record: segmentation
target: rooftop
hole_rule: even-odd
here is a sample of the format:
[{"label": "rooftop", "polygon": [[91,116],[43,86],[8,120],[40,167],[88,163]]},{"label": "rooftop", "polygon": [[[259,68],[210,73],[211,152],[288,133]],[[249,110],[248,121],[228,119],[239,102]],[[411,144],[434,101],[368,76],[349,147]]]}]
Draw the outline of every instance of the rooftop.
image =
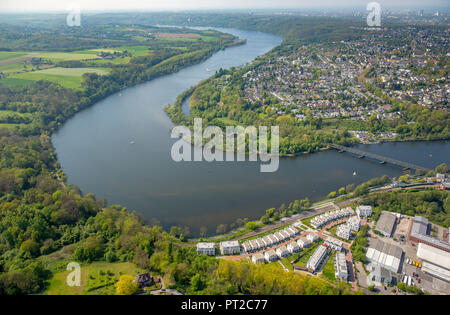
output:
[{"label": "rooftop", "polygon": [[450,253],[447,252],[434,247],[423,243],[419,243],[418,245],[417,256],[422,259],[431,263],[445,268],[449,270],[450,270]]},{"label": "rooftop", "polygon": [[376,230],[381,231],[387,234],[391,235],[395,225],[396,217],[394,214],[386,211],[383,211],[378,221],[376,226]]}]

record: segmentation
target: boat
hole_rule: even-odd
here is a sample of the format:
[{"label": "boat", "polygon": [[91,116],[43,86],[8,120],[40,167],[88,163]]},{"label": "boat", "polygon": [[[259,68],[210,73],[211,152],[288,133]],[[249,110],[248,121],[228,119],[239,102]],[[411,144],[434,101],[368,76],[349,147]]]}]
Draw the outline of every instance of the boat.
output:
[{"label": "boat", "polygon": [[356,176],[357,175],[356,170],[354,173],[353,171],[353,176]]}]

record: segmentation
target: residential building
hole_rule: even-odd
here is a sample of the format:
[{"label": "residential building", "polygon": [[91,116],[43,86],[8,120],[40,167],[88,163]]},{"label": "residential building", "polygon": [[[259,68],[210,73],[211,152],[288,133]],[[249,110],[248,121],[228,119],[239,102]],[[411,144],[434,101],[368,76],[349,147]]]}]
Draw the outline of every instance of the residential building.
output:
[{"label": "residential building", "polygon": [[278,260],[278,256],[274,250],[269,250],[264,253],[265,260],[268,262],[272,262]]},{"label": "residential building", "polygon": [[261,253],[257,253],[252,256],[252,260],[255,264],[258,263],[263,263],[265,262],[265,258],[263,254]]},{"label": "residential building", "polygon": [[276,251],[277,255],[281,258],[288,257],[290,254],[287,248],[285,247],[287,246],[281,246],[276,249]]},{"label": "residential building", "polygon": [[287,246],[287,248],[290,253],[294,253],[299,251],[300,249],[300,247],[297,242],[294,241],[290,243]]},{"label": "residential building", "polygon": [[301,238],[297,240],[297,242],[300,248],[304,248],[308,247],[311,243],[312,242],[305,237],[301,237]]},{"label": "residential building", "polygon": [[313,272],[317,271],[317,270],[325,257],[327,253],[327,247],[320,245],[311,256],[305,266]]},{"label": "residential building", "polygon": [[266,247],[269,247],[273,245],[273,243],[272,239],[268,236],[264,236],[263,238],[264,244],[265,242]]},{"label": "residential building", "polygon": [[238,241],[225,241],[220,243],[220,250],[222,255],[229,255],[240,254],[240,246]]},{"label": "residential building", "polygon": [[210,256],[215,256],[215,244],[213,243],[199,242],[201,243],[197,243],[197,253],[198,255],[203,254]]},{"label": "residential building", "polygon": [[136,282],[138,283],[140,288],[149,287],[154,284],[154,280],[152,276],[148,273],[143,273],[145,274],[138,274],[135,278]]},{"label": "residential building", "polygon": [[356,207],[356,212],[359,218],[366,218],[372,215],[372,207],[367,205],[364,205]]},{"label": "residential building", "polygon": [[352,234],[352,230],[350,226],[351,225],[346,224],[342,224],[337,227],[336,234],[337,236],[342,238],[346,240],[349,240]]},{"label": "residential building", "polygon": [[361,225],[360,220],[357,216],[352,216],[347,222],[347,224],[351,227],[352,231],[358,232],[360,228]]},{"label": "residential building", "polygon": [[329,247],[333,250],[337,251],[338,252],[342,251],[343,243],[343,242],[335,238],[331,237],[327,237],[324,243],[325,246]]},{"label": "residential building", "polygon": [[308,233],[306,237],[310,242],[311,240],[311,243],[315,242],[319,240],[319,235],[318,237],[317,233],[309,233],[309,235]]},{"label": "residential building", "polygon": [[341,253],[337,253],[335,259],[335,275],[336,279],[344,281],[347,281],[348,277],[348,271],[346,258],[345,254]]}]

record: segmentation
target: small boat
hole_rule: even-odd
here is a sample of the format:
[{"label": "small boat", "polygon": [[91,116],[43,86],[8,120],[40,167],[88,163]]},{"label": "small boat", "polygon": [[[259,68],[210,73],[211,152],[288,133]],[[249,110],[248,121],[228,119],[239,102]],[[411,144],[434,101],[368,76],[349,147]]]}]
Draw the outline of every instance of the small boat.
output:
[{"label": "small boat", "polygon": [[135,142],[134,141],[130,141],[130,144],[135,144]]},{"label": "small boat", "polygon": [[353,176],[356,176],[357,175],[356,170],[354,173],[353,171]]}]

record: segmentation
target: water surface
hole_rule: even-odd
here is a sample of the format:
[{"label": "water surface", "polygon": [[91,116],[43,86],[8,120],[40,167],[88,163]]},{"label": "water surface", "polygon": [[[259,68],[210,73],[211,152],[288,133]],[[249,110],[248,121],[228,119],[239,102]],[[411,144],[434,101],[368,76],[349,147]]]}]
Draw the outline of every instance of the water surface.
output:
[{"label": "water surface", "polygon": [[[237,46],[221,51],[202,63],[118,93],[79,113],[67,122],[52,138],[61,165],[68,177],[68,182],[79,186],[83,192],[94,192],[98,198],[106,198],[109,204],[118,204],[142,214],[147,220],[156,219],[166,227],[173,225],[189,226],[194,236],[198,233],[201,226],[207,226],[209,235],[214,233],[220,223],[230,224],[238,218],[259,218],[268,208],[306,197],[316,200],[349,183],[360,183],[376,176],[386,175],[395,176],[402,174],[399,168],[358,159],[346,154],[330,151],[281,160],[278,173],[259,173],[260,164],[255,162],[173,162],[170,155],[170,149],[175,140],[170,138],[170,132],[173,125],[163,110],[167,104],[173,104],[179,94],[202,80],[211,76],[219,69],[242,65],[267,52],[282,41],[279,37],[263,33],[230,29],[222,30],[248,40],[247,45]],[[448,143],[434,142],[430,144],[422,143],[377,145],[366,148],[381,153],[401,152],[401,156],[394,154],[389,155],[432,168],[443,158],[448,161]]]}]

